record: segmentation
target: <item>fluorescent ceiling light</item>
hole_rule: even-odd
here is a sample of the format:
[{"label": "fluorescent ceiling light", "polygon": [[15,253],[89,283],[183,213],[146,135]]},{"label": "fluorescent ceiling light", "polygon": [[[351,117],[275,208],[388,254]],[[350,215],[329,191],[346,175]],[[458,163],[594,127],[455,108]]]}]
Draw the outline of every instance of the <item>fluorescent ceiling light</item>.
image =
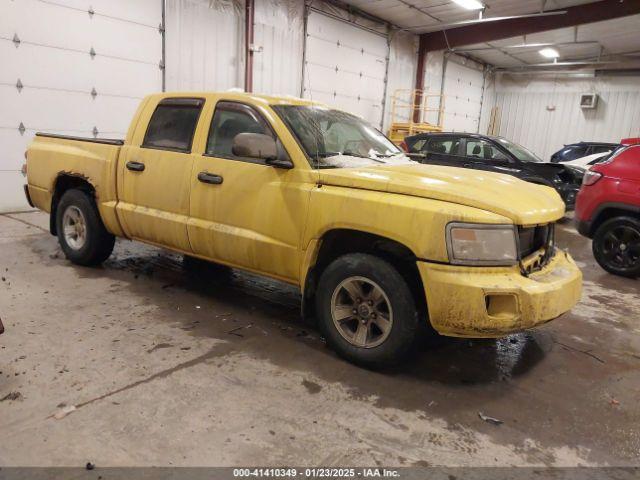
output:
[{"label": "fluorescent ceiling light", "polygon": [[471,10],[480,10],[484,8],[484,6],[480,1],[476,0],[452,0],[453,2],[466,9]]},{"label": "fluorescent ceiling light", "polygon": [[560,55],[558,51],[556,49],[552,48],[544,48],[538,51],[543,56],[547,58],[554,59],[559,57]]}]

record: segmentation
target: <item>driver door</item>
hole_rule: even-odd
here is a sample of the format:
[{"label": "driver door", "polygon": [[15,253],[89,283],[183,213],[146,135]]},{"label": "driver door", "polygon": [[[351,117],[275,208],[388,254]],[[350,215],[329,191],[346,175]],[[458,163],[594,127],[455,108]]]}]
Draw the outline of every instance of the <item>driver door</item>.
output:
[{"label": "driver door", "polygon": [[[239,102],[218,101],[211,117],[205,152],[195,160],[191,187],[190,218],[188,229],[189,238],[195,254],[229,265],[272,276],[296,284],[299,278],[300,245],[309,198],[309,186],[297,179],[299,174],[295,169],[282,169],[266,164],[264,160],[237,156],[232,152],[233,140],[239,133],[259,133],[277,137],[270,125],[256,108]],[[278,142],[280,150],[285,148]]]}]

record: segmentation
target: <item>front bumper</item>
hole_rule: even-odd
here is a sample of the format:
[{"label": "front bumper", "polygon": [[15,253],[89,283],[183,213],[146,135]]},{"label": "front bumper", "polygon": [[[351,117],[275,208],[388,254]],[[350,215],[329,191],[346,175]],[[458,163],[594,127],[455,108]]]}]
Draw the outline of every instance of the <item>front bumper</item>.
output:
[{"label": "front bumper", "polygon": [[571,309],[580,299],[582,287],[582,274],[570,256],[559,250],[544,268],[526,277],[522,275],[518,267],[464,267],[423,262],[418,262],[418,268],[425,288],[430,322],[435,330],[447,336],[481,338],[495,338],[534,327],[554,319]]}]

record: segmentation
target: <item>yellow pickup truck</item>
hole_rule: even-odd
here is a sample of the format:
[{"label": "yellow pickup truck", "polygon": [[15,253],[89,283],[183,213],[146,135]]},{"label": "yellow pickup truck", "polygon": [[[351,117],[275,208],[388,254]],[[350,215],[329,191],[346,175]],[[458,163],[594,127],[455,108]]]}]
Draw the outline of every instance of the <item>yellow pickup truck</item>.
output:
[{"label": "yellow pickup truck", "polygon": [[412,349],[421,330],[462,337],[498,337],[542,324],[573,308],[581,295],[581,273],[569,255],[554,247],[554,223],[564,215],[564,204],[553,189],[527,183],[508,175],[415,163],[377,130],[356,116],[306,100],[239,93],[157,93],[142,100],[124,140],[89,139],[38,134],[27,150],[27,201],[50,214],[50,227],[68,259],[79,265],[95,265],[110,257],[116,236],[141,241],[191,256],[264,275],[299,286],[303,300],[303,313],[316,319],[328,343],[343,357],[364,366],[380,366],[399,361]]}]

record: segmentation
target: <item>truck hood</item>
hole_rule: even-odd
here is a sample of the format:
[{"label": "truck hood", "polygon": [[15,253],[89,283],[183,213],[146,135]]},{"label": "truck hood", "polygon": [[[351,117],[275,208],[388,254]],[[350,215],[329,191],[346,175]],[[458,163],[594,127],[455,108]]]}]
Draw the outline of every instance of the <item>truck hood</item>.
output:
[{"label": "truck hood", "polygon": [[508,218],[518,225],[529,225],[547,223],[558,220],[564,214],[565,206],[558,194],[551,188],[525,182],[509,175],[452,167],[414,163],[403,165],[379,165],[357,168],[319,169],[320,184],[415,196],[464,205],[492,212]]}]

